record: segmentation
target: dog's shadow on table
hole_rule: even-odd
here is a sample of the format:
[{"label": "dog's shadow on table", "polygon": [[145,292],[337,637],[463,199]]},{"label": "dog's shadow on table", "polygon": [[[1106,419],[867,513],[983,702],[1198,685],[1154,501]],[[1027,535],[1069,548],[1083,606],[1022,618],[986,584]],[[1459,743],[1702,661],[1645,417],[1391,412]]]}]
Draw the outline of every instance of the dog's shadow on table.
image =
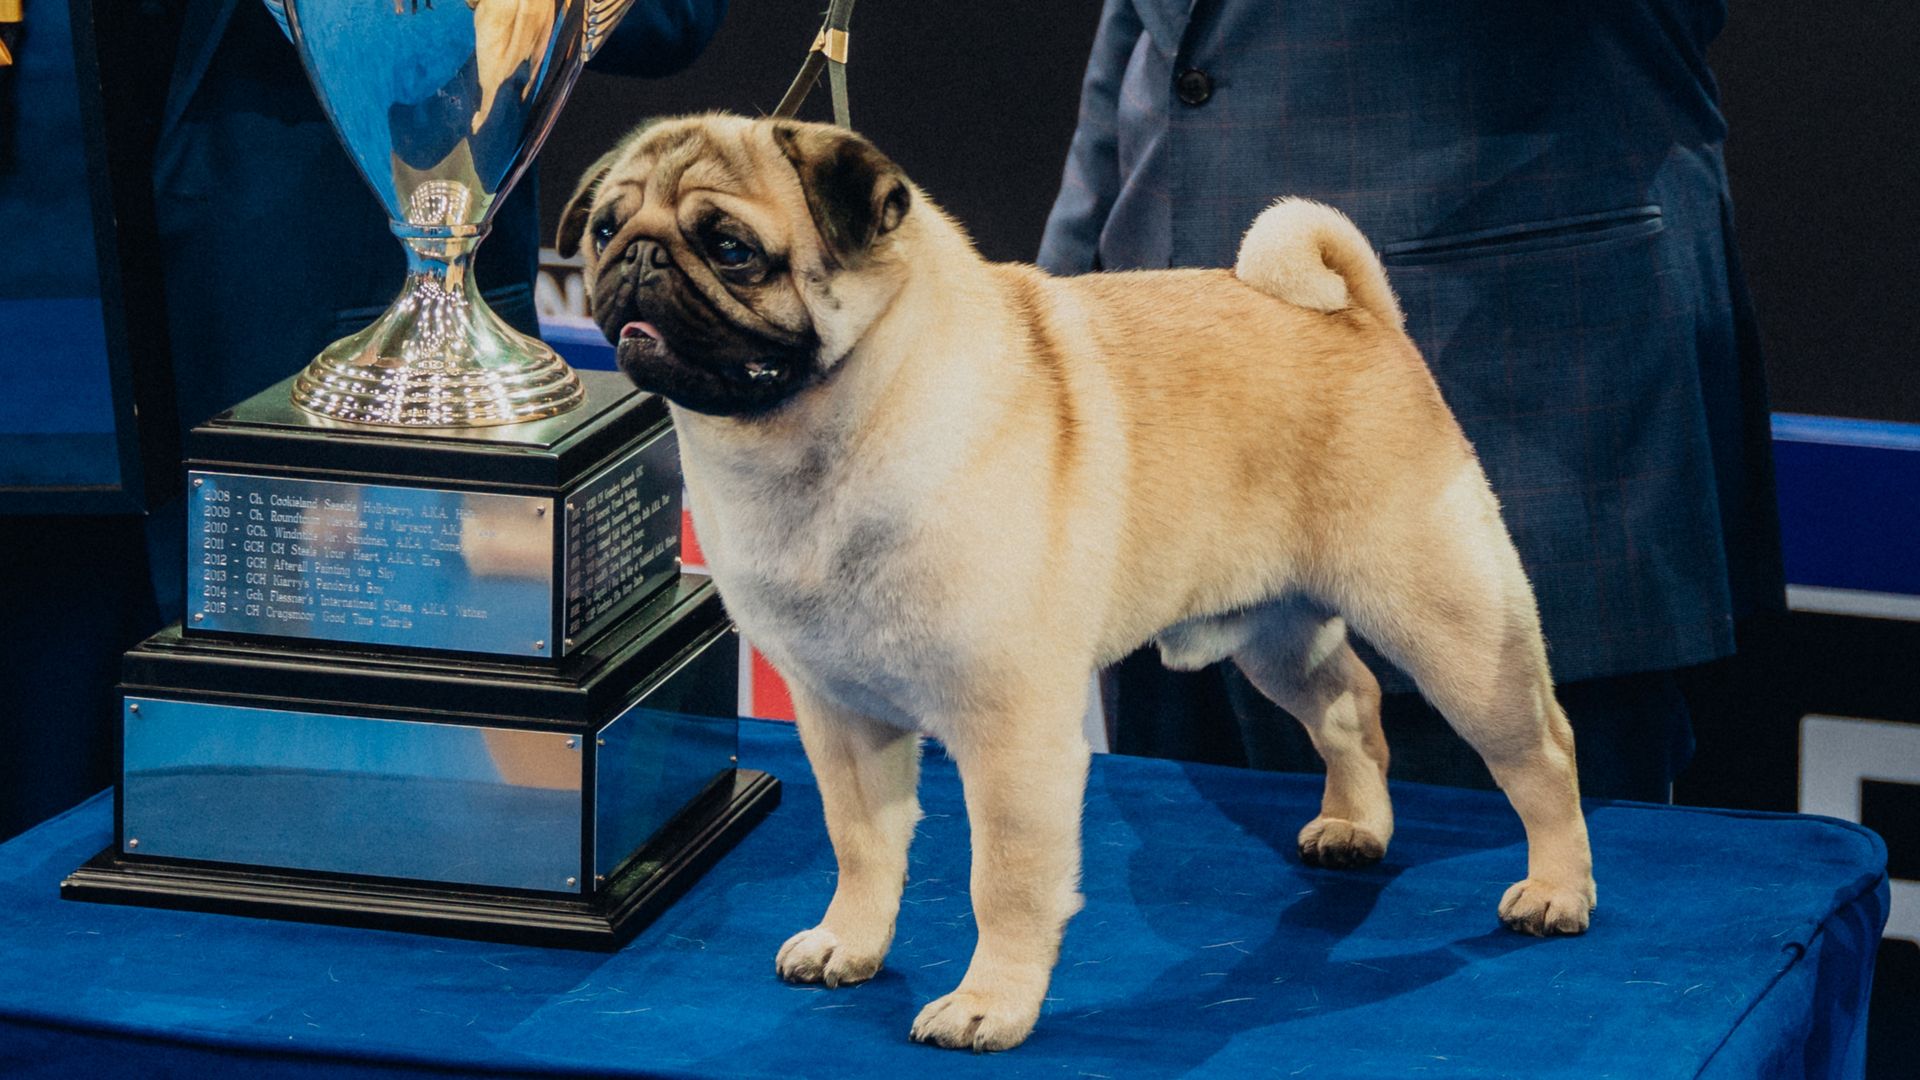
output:
[{"label": "dog's shadow on table", "polygon": [[[1365,1008],[1449,978],[1477,961],[1539,943],[1499,927],[1489,898],[1431,916],[1444,942],[1397,950],[1368,924],[1397,880],[1444,846],[1441,857],[1475,856],[1516,843],[1497,816],[1449,824],[1442,844],[1413,842],[1374,867],[1340,871],[1305,867],[1294,839],[1317,803],[1322,777],[1230,776],[1210,767],[1144,762],[1124,773],[1096,769],[1086,809],[1084,886],[1088,907],[1071,922],[1047,1007],[1032,1038],[1001,1062],[1053,1070],[1069,1060],[1091,1075],[1176,1075],[1201,1066],[1240,1035],[1315,1016]],[[870,982],[849,990],[784,987],[807,1001],[759,1042],[781,1051],[829,1040],[902,1049],[906,1028],[921,1006],[959,981],[975,940],[966,884],[966,814],[956,791],[949,802],[932,797],[916,848],[915,885],[940,875],[941,905],[908,906],[890,962]],[[948,1057],[961,1070],[972,1055],[915,1047],[929,1066]],[[1422,827],[1403,820],[1403,836]]]},{"label": "dog's shadow on table", "polygon": [[[1066,1044],[1097,1045],[1123,1059],[1136,1041],[1141,1065],[1177,1072],[1200,1065],[1240,1034],[1332,1013],[1371,1006],[1447,979],[1476,962],[1542,943],[1499,927],[1491,907],[1465,903],[1432,917],[1455,920],[1457,934],[1443,943],[1395,951],[1391,926],[1368,926],[1384,896],[1415,859],[1392,851],[1380,865],[1333,871],[1306,866],[1297,854],[1296,835],[1317,802],[1321,777],[1303,775],[1213,796],[1221,773],[1209,767],[1183,767],[1171,802],[1128,791],[1098,804],[1109,820],[1089,822],[1089,832],[1132,834],[1140,841],[1126,856],[1124,870],[1132,911],[1146,923],[1146,940],[1130,949],[1124,935],[1141,931],[1128,927],[1097,942],[1076,941],[1073,927],[1053,991],[1057,1006],[1044,1017],[1031,1045],[1060,1038]],[[1089,954],[1113,954],[1159,969],[1147,986],[1116,978],[1111,991],[1075,976]],[[1455,854],[1474,854],[1511,845],[1511,838],[1496,832],[1449,835]],[[1118,868],[1089,866],[1089,908],[1075,923],[1100,914],[1098,875]],[[1087,1009],[1070,1000],[1088,988],[1100,993],[1101,1005]],[[1183,948],[1191,955],[1165,963]]]}]

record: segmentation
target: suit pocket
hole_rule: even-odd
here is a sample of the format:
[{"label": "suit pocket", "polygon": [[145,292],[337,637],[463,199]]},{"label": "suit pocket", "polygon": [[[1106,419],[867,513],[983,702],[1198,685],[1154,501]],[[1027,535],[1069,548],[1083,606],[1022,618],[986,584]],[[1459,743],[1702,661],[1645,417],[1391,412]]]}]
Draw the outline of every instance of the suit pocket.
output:
[{"label": "suit pocket", "polygon": [[1419,266],[1459,260],[1485,258],[1592,245],[1655,234],[1665,229],[1660,205],[1642,206],[1584,214],[1537,222],[1521,223],[1436,237],[1414,239],[1386,244],[1382,249],[1383,261],[1390,266]]},{"label": "suit pocket", "polygon": [[1644,649],[1665,629],[1658,612],[1713,611],[1711,593],[1723,579],[1700,385],[1702,273],[1679,216],[1670,234],[1655,215],[1589,217],[1595,228],[1533,229],[1455,248],[1395,269],[1390,278],[1408,316],[1408,325],[1456,418],[1481,459],[1531,578],[1549,631],[1578,642],[1575,665],[1601,664],[1614,647]]}]

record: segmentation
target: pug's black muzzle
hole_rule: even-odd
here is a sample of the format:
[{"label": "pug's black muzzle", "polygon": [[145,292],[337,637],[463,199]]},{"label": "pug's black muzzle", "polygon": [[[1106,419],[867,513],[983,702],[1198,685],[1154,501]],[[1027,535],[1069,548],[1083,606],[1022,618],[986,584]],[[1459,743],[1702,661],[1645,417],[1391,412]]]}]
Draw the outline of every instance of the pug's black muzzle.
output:
[{"label": "pug's black muzzle", "polygon": [[770,412],[818,380],[817,337],[810,332],[786,340],[731,321],[678,264],[670,248],[654,240],[638,238],[604,267],[596,281],[592,306],[597,325],[615,349],[620,368],[643,390],[658,393],[679,405],[698,412],[722,416],[753,416]]}]

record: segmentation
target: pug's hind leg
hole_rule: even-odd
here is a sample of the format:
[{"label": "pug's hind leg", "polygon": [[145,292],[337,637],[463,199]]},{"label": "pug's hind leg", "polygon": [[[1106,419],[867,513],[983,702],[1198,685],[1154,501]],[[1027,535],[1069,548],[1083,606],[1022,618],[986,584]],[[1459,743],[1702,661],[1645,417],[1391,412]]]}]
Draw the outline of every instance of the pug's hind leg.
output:
[{"label": "pug's hind leg", "polygon": [[787,981],[841,986],[864,982],[878,971],[891,944],[907,869],[908,849],[920,812],[916,794],[920,748],[919,736],[831,706],[793,685],[798,729],[821,794],[827,827],[839,867],[833,898],[819,924],[792,936],[777,953],[776,970]]},{"label": "pug's hind leg", "polygon": [[1344,620],[1305,601],[1280,601],[1248,616],[1255,626],[1246,643],[1231,658],[1257,689],[1301,723],[1328,768],[1321,811],[1298,836],[1299,855],[1310,865],[1337,868],[1369,865],[1382,858],[1392,835],[1393,817],[1386,781],[1389,755],[1380,720],[1380,691],[1376,680],[1350,647]]},{"label": "pug's hind leg", "polygon": [[1008,1049],[1024,1041],[1037,1021],[1068,919],[1079,910],[1080,820],[1090,752],[1079,725],[1084,692],[1084,673],[1042,709],[1029,705],[1017,712],[958,724],[947,746],[961,774],[972,839],[971,891],[979,938],[967,972],[956,989],[926,1005],[912,1025],[911,1038],[951,1048],[991,1051]]},{"label": "pug's hind leg", "polygon": [[1341,609],[1357,630],[1414,679],[1425,696],[1481,756],[1521,819],[1527,836],[1527,876],[1508,889],[1497,910],[1507,927],[1537,936],[1585,932],[1596,897],[1588,835],[1579,797],[1573,731],[1556,699],[1533,595],[1515,548],[1499,521],[1497,508],[1477,468],[1467,468],[1453,485],[1441,487],[1416,531],[1421,543],[1379,543],[1353,570]]}]

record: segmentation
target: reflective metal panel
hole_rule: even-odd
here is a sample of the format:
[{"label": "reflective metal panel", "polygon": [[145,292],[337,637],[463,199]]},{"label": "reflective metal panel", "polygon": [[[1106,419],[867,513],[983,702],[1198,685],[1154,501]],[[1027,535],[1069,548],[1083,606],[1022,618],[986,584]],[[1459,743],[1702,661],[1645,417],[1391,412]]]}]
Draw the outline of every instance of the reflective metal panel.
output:
[{"label": "reflective metal panel", "polygon": [[735,766],[739,722],[732,709],[738,659],[737,638],[731,633],[720,635],[651,691],[599,731],[596,750],[594,874],[608,876],[722,772]]},{"label": "reflective metal panel", "polygon": [[595,475],[566,497],[564,513],[566,602],[564,642],[583,646],[589,638],[677,575],[682,493],[682,480],[675,433],[669,428]]},{"label": "reflective metal panel", "polygon": [[534,497],[197,471],[190,473],[187,594],[190,629],[522,656],[554,656],[552,500]]},{"label": "reflective metal panel", "polygon": [[241,707],[151,698],[129,698],[124,707],[124,853],[458,884],[575,892],[580,890],[583,763],[577,739],[566,734]]}]

